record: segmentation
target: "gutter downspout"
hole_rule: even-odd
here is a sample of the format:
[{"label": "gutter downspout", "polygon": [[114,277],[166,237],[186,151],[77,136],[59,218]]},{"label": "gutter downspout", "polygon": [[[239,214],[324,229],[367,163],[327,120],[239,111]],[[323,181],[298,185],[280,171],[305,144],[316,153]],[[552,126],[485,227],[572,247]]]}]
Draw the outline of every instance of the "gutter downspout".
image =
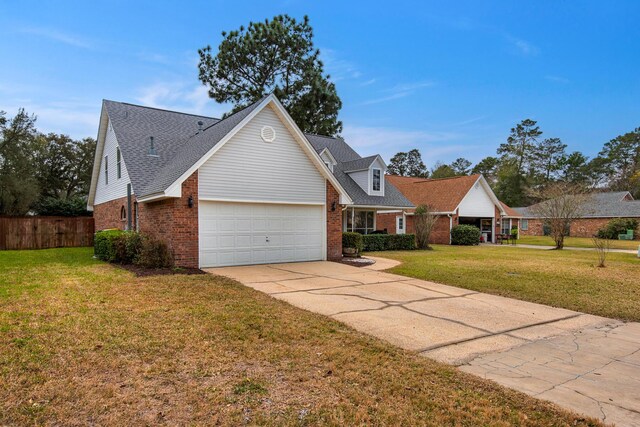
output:
[{"label": "gutter downspout", "polygon": [[127,184],[127,230],[131,231],[132,229],[132,200],[131,187],[131,183]]},{"label": "gutter downspout", "polygon": [[449,236],[449,245],[453,244],[452,243],[451,230],[452,232],[452,214],[448,214],[449,220],[450,231]]}]

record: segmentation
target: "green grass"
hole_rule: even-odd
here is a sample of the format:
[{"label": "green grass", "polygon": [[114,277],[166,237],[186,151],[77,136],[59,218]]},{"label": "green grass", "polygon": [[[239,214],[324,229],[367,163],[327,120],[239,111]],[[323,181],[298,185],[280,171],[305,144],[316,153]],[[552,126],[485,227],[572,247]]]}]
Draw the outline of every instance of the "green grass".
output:
[{"label": "green grass", "polygon": [[[548,236],[521,236],[518,240],[518,244],[524,244],[540,246],[556,246],[552,238]],[[590,248],[594,248],[592,239],[588,238],[574,237],[567,237],[565,240],[565,247]],[[612,239],[610,248],[615,249],[620,249],[637,250],[640,245],[640,241],[634,240],[635,241],[613,240]]]},{"label": "green grass", "polygon": [[640,260],[634,254],[612,253],[608,255],[606,268],[597,268],[595,251],[545,250],[518,248],[497,245],[468,247],[454,246],[435,246],[433,251],[377,252],[370,255],[400,260],[404,263],[390,270],[390,272],[465,288],[588,313],[625,320],[640,321]]},{"label": "green grass", "polygon": [[191,276],[179,275],[137,278],[127,271],[91,259],[91,249],[59,249],[0,253],[0,425],[344,425],[555,425],[600,425],[543,402],[387,344],[323,316],[301,310],[225,278],[208,275]]}]

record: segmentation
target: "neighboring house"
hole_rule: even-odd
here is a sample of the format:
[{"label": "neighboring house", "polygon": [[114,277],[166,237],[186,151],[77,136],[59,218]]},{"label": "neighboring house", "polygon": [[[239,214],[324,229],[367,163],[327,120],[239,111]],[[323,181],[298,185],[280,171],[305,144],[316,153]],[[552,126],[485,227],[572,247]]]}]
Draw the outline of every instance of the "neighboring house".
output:
[{"label": "neighboring house", "polygon": [[375,216],[378,209],[404,209],[414,206],[384,179],[386,167],[380,156],[361,158],[342,139],[303,134],[277,99],[270,95],[222,120],[111,101],[103,101],[88,207],[94,214],[96,230],[113,228],[138,230],[163,240],[168,244],[178,266],[202,267],[332,259],[341,259],[343,229],[352,229],[366,233],[376,229]]},{"label": "neighboring house", "polygon": [[[483,176],[476,173],[476,175],[437,179],[431,179],[395,176],[391,175],[387,176],[387,182],[395,185],[415,206],[428,205],[431,211],[439,216],[431,236],[432,243],[449,244],[451,228],[459,224],[468,224],[476,226],[480,229],[486,242],[496,242],[496,234],[509,234],[511,229],[519,226],[520,215],[515,211],[499,201]],[[397,210],[378,213],[378,225],[391,234],[415,233],[414,210]]]},{"label": "neighboring house", "polygon": [[[594,193],[589,196],[585,203],[583,210],[582,218],[574,220],[570,226],[569,235],[575,237],[591,237],[595,235],[599,229],[605,226],[611,219],[618,218],[634,218],[640,221],[640,201],[634,200],[630,192],[626,191],[610,192]],[[524,235],[540,236],[548,234],[548,230],[545,226],[545,220],[536,215],[534,205],[526,208],[513,208],[522,216],[521,233]],[[638,232],[634,238],[639,239]]]}]

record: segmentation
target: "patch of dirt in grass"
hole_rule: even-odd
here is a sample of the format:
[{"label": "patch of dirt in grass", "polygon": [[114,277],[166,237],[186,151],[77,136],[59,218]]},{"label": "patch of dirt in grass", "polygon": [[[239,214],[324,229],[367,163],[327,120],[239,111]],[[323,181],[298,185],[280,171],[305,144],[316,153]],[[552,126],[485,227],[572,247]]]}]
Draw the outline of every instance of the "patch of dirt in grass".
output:
[{"label": "patch of dirt in grass", "polygon": [[178,274],[185,275],[189,275],[208,274],[202,270],[195,268],[186,268],[182,267],[172,268],[148,268],[136,265],[130,264],[118,264],[117,266],[133,273],[138,277],[152,276],[169,275],[174,275]]}]

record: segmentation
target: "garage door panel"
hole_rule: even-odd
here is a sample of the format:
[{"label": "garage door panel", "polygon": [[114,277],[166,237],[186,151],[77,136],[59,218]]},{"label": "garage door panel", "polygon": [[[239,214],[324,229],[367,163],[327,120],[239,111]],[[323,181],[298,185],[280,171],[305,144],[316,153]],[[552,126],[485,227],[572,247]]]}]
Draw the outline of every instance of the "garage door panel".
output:
[{"label": "garage door panel", "polygon": [[200,246],[200,266],[205,267],[320,260],[324,259],[324,207],[316,205],[290,205],[231,203],[200,201],[199,208]]}]

